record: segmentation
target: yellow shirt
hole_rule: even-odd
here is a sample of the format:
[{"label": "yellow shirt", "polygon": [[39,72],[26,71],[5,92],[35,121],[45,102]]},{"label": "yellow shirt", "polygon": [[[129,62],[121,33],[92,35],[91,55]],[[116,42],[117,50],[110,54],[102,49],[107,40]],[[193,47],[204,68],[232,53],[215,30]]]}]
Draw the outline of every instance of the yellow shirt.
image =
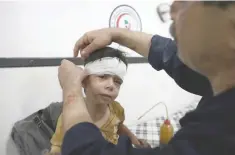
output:
[{"label": "yellow shirt", "polygon": [[[118,129],[120,123],[123,123],[124,119],[125,119],[124,110],[121,105],[117,102],[116,101],[109,105],[110,113],[110,115],[107,121],[100,129],[101,132],[104,138],[108,141],[114,144],[117,144],[118,138],[119,137],[117,133]],[[62,131],[62,119],[61,115],[60,115],[57,122],[56,130],[51,140],[51,153],[57,153],[61,152],[61,147],[64,135]]]}]

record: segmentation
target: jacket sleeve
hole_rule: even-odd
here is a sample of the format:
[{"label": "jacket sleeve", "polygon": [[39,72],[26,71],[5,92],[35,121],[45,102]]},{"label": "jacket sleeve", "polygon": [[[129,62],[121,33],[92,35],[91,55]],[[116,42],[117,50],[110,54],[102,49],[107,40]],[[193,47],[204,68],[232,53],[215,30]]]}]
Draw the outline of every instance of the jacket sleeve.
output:
[{"label": "jacket sleeve", "polygon": [[128,137],[124,136],[120,136],[117,146],[106,141],[99,130],[96,126],[90,123],[80,123],[71,128],[65,135],[65,136],[62,147],[62,154],[65,155],[175,155],[174,151],[171,147],[161,150],[158,147],[153,149],[141,149],[133,148],[131,143]]},{"label": "jacket sleeve", "polygon": [[204,96],[208,94],[209,91],[211,94],[211,87],[209,82],[207,78],[194,71],[188,67],[178,58],[177,53],[177,48],[176,43],[172,40],[168,38],[162,37],[158,35],[155,35],[152,37],[150,49],[148,57],[148,60],[152,67],[157,70],[164,70],[169,76],[173,78],[178,85],[183,89],[194,94],[201,95],[199,96]]}]

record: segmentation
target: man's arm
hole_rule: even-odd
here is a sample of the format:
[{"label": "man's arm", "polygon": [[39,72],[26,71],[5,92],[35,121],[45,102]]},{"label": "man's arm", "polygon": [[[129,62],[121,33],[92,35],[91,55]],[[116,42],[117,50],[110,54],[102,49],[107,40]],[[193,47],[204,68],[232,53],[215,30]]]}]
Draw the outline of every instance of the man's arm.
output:
[{"label": "man's arm", "polygon": [[152,34],[149,34],[137,31],[132,31],[125,29],[118,28],[120,29],[111,28],[110,31],[112,36],[113,42],[115,42],[129,48],[133,50],[139,54],[145,57],[148,57],[149,51],[151,44],[151,40],[153,36]]},{"label": "man's arm", "polygon": [[153,35],[141,32],[135,31],[131,31],[124,28],[103,28],[105,29],[101,29],[88,32],[83,35],[76,43],[74,47],[74,57],[78,56],[78,52],[80,51],[81,53],[81,57],[85,58],[89,56],[89,54],[97,50],[98,49],[105,47],[113,42],[115,42],[119,44],[129,48],[135,51],[141,55],[147,57],[149,52],[150,45],[150,41]]},{"label": "man's arm", "polygon": [[154,36],[146,33],[134,31],[125,30],[121,29],[114,29],[113,34],[113,41],[118,43],[131,49],[135,51],[141,55],[148,58],[149,62],[155,70],[165,70],[168,75],[172,77],[179,86],[185,90],[197,95],[204,96],[211,92],[211,87],[208,79],[200,74],[187,67],[177,56],[177,48],[176,44],[172,39],[155,35]]},{"label": "man's arm", "polygon": [[158,35],[153,36],[153,35],[142,32],[135,31],[131,31],[126,29],[118,28],[105,28],[107,29],[102,29],[88,32],[76,42],[74,49],[74,56],[77,56],[79,50],[82,51],[81,54],[82,57],[86,57],[92,52],[100,48],[102,48],[114,42],[118,43],[131,49],[135,51],[141,55],[148,58],[150,64],[157,70],[165,70],[176,82],[179,86],[185,90],[198,95],[205,96],[211,89],[209,82],[205,77],[193,71],[185,65],[180,61],[177,55],[177,47],[174,41],[169,38],[162,37]]},{"label": "man's arm", "polygon": [[129,139],[125,136],[120,136],[119,141],[117,145],[115,145],[106,141],[99,130],[96,126],[90,123],[79,123],[71,128],[65,135],[62,147],[62,154],[65,155],[175,155],[173,148],[169,147],[167,149],[161,150],[158,148],[153,149],[149,148],[145,149],[139,149],[133,148],[131,143]]},{"label": "man's arm", "polygon": [[151,40],[151,46],[150,46],[148,58],[149,62],[153,68],[159,71],[160,70],[165,70],[168,75],[172,77],[179,86],[183,89],[194,94],[200,95],[201,96],[205,96],[211,93],[212,93],[211,85],[210,84],[208,79],[200,74],[194,71],[188,67],[178,58],[177,53],[177,47],[174,41],[169,38],[162,37],[158,35],[154,35]]},{"label": "man's arm", "polygon": [[153,68],[159,71],[164,69],[166,73],[175,80],[176,83],[183,89],[194,94],[202,96],[208,95],[208,93],[212,92],[209,80],[205,77],[189,68],[181,61],[177,55],[177,48],[176,44],[172,39],[164,37],[157,35],[153,35],[141,32],[134,31],[130,31],[125,29],[115,29],[111,30],[114,42],[116,42],[133,50],[145,57],[148,57],[149,62]]}]

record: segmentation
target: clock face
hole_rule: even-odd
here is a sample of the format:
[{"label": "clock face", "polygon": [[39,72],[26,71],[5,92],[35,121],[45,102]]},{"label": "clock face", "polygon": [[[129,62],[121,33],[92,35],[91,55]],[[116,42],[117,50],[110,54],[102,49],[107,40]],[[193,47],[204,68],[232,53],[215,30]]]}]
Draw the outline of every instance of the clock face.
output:
[{"label": "clock face", "polygon": [[121,5],[117,7],[116,7],[111,14],[109,21],[109,27],[124,28],[135,31],[142,31],[142,25],[140,17],[136,11],[135,9],[130,6],[126,5]]}]

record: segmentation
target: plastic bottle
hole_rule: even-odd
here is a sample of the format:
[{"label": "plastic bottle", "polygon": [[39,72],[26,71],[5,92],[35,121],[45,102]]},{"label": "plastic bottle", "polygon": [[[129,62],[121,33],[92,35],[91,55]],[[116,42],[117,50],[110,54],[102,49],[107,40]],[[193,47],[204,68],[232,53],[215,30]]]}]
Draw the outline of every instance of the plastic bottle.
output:
[{"label": "plastic bottle", "polygon": [[161,148],[165,146],[166,146],[173,136],[174,132],[173,126],[171,124],[169,120],[170,119],[166,119],[162,125],[161,124],[160,131],[160,146]]}]

